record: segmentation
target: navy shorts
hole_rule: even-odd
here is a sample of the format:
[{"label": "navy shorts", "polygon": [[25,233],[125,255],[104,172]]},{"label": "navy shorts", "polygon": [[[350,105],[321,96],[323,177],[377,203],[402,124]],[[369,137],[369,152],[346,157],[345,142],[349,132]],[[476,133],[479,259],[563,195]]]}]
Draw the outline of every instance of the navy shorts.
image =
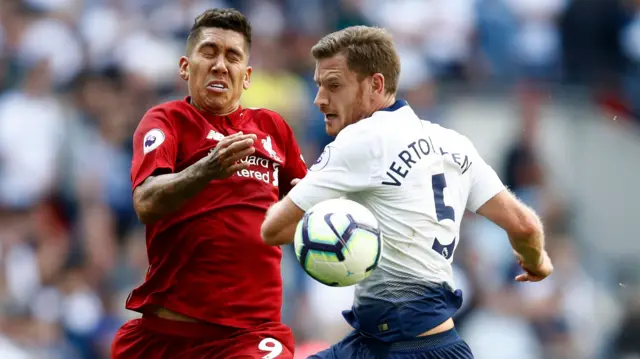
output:
[{"label": "navy shorts", "polygon": [[309,359],[474,359],[469,347],[458,335],[455,328],[445,332],[429,336],[399,342],[387,343],[364,335],[355,331],[330,348],[309,357]]}]

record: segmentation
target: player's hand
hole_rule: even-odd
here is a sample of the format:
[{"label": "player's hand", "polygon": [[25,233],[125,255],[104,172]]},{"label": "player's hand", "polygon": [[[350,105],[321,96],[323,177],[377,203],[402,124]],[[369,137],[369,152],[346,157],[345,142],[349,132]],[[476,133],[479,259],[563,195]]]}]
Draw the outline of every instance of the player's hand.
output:
[{"label": "player's hand", "polygon": [[516,276],[515,280],[519,282],[538,282],[544,279],[550,275],[553,270],[553,266],[549,257],[546,251],[544,251],[540,260],[538,264],[534,265],[530,265],[525,263],[520,255],[516,253],[516,256],[519,264],[525,273]]},{"label": "player's hand", "polygon": [[244,158],[254,153],[256,148],[253,145],[257,138],[255,134],[244,134],[240,132],[226,137],[222,139],[206,158],[206,169],[212,179],[219,179],[226,178],[232,175],[236,172],[245,169],[249,168],[249,163],[239,162]]},{"label": "player's hand", "polygon": [[290,184],[292,187],[296,185],[300,182],[301,179],[295,178],[297,179],[293,179],[290,183]]}]

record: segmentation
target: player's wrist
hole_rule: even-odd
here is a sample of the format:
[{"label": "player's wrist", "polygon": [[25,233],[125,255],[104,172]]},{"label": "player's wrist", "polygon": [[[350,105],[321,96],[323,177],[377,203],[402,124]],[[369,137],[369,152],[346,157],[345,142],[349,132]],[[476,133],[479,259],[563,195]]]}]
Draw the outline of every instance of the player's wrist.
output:
[{"label": "player's wrist", "polygon": [[192,178],[196,182],[208,182],[214,179],[216,175],[215,170],[214,172],[210,165],[209,167],[205,157],[187,168],[188,174],[187,172],[188,177]]},{"label": "player's wrist", "polygon": [[527,249],[518,253],[519,254],[524,266],[528,268],[535,268],[542,264],[544,259],[543,255],[543,251],[536,248],[527,248]]}]

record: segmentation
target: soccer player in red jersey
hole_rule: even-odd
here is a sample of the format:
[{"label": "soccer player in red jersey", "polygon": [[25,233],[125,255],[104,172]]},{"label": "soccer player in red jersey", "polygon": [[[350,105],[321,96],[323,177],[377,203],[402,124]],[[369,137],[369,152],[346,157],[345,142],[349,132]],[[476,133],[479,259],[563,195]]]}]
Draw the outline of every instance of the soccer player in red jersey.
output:
[{"label": "soccer player in red jersey", "polygon": [[248,66],[249,50],[251,43],[251,26],[243,14],[231,9],[213,9],[197,17],[187,40],[186,55],[180,59],[180,76],[188,82],[189,95],[184,100],[168,102],[152,108],[144,116],[134,134],[134,153],[131,172],[134,205],[139,218],[146,226],[147,255],[150,263],[145,282],[133,291],[127,300],[126,308],[143,314],[142,318],[129,321],[118,331],[112,347],[112,359],[246,358],[288,359],[293,357],[294,343],[291,330],[281,323],[282,284],[280,271],[281,249],[264,245],[260,235],[260,227],[269,207],[290,190],[294,179],[305,177],[306,168],[290,127],[277,113],[263,109],[244,109],[239,105],[242,92],[248,88],[252,69]]}]

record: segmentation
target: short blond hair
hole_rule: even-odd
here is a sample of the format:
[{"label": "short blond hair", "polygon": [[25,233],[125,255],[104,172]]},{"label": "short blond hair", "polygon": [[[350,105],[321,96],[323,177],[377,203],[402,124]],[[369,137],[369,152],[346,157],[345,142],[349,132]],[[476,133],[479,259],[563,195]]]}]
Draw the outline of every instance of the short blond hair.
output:
[{"label": "short blond hair", "polygon": [[382,74],[385,79],[385,93],[396,94],[398,87],[398,80],[400,73],[400,60],[393,43],[391,34],[383,28],[364,26],[351,26],[339,31],[331,33],[319,40],[317,44],[312,47],[311,54],[317,60],[329,58],[342,53],[346,57],[348,69],[358,74],[360,78],[378,73]]}]

